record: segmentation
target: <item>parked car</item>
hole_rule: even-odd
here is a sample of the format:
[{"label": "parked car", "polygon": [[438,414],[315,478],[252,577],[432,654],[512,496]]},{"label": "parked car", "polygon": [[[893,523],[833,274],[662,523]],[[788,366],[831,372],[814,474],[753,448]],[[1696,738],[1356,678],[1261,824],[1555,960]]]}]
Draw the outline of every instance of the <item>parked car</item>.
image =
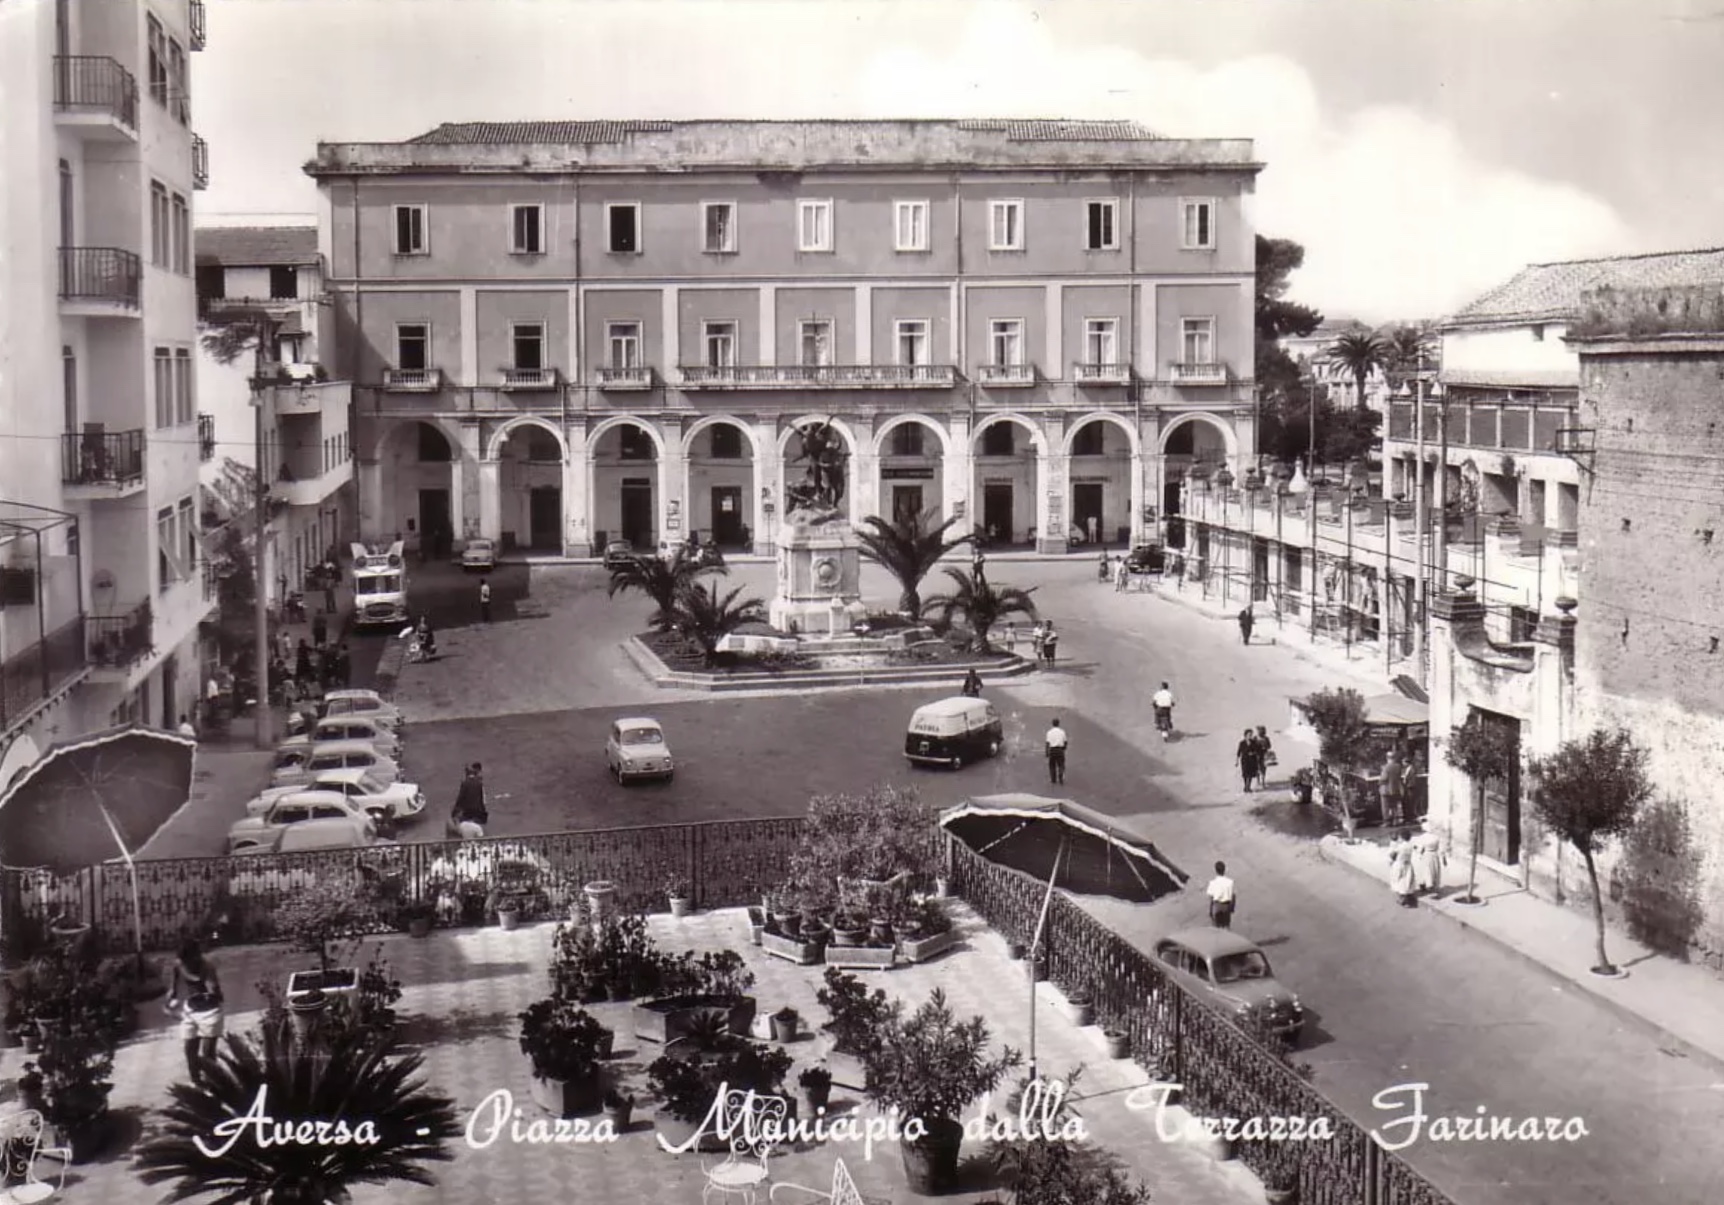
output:
[{"label": "parked car", "polygon": [[377,837],[374,831],[367,830],[347,818],[319,818],[302,822],[277,831],[267,842],[247,845],[233,850],[234,855],[284,854],[334,849],[361,849],[398,848],[396,843]]},{"label": "parked car", "polygon": [[396,705],[371,691],[340,690],[327,693],[319,705],[319,718],[344,715],[360,715],[381,720],[398,730],[405,724],[405,717]]},{"label": "parked car", "polygon": [[342,793],[326,791],[301,791],[277,799],[264,813],[240,820],[231,827],[228,836],[228,851],[231,855],[260,845],[272,852],[277,851],[282,833],[292,827],[314,821],[343,822],[353,827],[353,845],[369,844],[376,836],[376,823],[361,806]]},{"label": "parked car", "polygon": [[335,741],[316,744],[297,739],[278,748],[270,784],[275,787],[300,786],[309,783],[320,773],[346,768],[365,769],[383,781],[392,783],[400,780],[401,772],[398,763],[380,753],[371,744],[361,741]]},{"label": "parked car", "polygon": [[623,540],[614,540],[607,543],[603,552],[603,567],[607,569],[617,568],[626,565],[634,560],[637,554],[632,544]]},{"label": "parked car", "polygon": [[383,723],[361,716],[336,716],[323,718],[307,733],[292,738],[283,746],[289,746],[295,743],[318,744],[336,741],[361,741],[371,745],[380,753],[397,763],[401,762],[402,742],[400,735]]},{"label": "parked car", "polygon": [[1296,1038],[1306,1019],[1298,996],[1275,979],[1267,956],[1257,944],[1227,929],[1196,928],[1172,934],[1155,943],[1154,955],[1180,983],[1200,999],[1244,1024],[1260,1024],[1290,1040]]},{"label": "parked car", "polygon": [[1160,545],[1139,545],[1131,550],[1127,560],[1128,571],[1135,573],[1163,573],[1166,563],[1166,549]]},{"label": "parked car", "polygon": [[277,801],[287,795],[302,791],[329,791],[344,794],[376,817],[391,821],[408,819],[424,810],[425,798],[418,784],[385,780],[365,768],[343,768],[319,771],[306,785],[277,786],[266,790],[246,804],[247,815],[262,815]]},{"label": "parked car", "polygon": [[674,759],[659,721],[650,718],[633,717],[616,720],[611,727],[606,745],[607,768],[620,784],[632,779],[658,777],[669,781],[674,775]]},{"label": "parked car", "polygon": [[905,737],[904,754],[914,764],[945,765],[957,770],[968,762],[998,755],[1003,745],[1003,725],[998,711],[992,704],[978,698],[959,696],[946,698],[917,709],[910,719]]},{"label": "parked car", "polygon": [[496,567],[496,542],[487,538],[475,538],[467,541],[462,553],[461,564],[464,571],[479,569],[489,571]]}]

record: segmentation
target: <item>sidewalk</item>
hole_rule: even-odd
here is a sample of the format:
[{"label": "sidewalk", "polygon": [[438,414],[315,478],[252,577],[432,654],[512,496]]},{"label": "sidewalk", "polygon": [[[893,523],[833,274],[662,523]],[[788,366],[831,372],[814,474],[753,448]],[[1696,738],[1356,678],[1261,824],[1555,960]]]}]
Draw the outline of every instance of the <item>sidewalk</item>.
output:
[{"label": "sidewalk", "polygon": [[[1478,893],[1485,904],[1468,906],[1453,901],[1464,892],[1465,859],[1451,859],[1444,875],[1450,882],[1439,897],[1422,899],[1421,906],[1511,950],[1528,962],[1598,999],[1631,1021],[1645,1026],[1719,1064],[1724,1066],[1724,984],[1707,967],[1680,962],[1653,952],[1616,928],[1607,929],[1607,949],[1613,963],[1628,973],[1620,979],[1595,976],[1588,970],[1595,960],[1596,933],[1589,915],[1538,897],[1481,866]],[[1386,884],[1390,880],[1385,838],[1349,844],[1336,835],[1322,839],[1317,849],[1326,860],[1347,865]]]}]

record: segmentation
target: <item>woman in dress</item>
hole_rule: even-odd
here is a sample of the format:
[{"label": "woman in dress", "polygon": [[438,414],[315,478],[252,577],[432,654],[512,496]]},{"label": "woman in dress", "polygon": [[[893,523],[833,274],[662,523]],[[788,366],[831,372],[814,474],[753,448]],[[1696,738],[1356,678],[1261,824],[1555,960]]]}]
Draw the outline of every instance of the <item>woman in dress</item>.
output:
[{"label": "woman in dress", "polygon": [[218,977],[195,940],[188,940],[182,946],[173,968],[171,985],[165,1008],[171,1013],[178,1012],[181,1017],[180,1032],[191,1082],[195,1086],[202,1085],[204,1070],[213,1063],[218,1041],[224,1030],[223,999]]},{"label": "woman in dress", "polygon": [[1243,735],[1236,748],[1236,760],[1241,776],[1244,791],[1250,792],[1253,784],[1261,775],[1260,752],[1254,731],[1249,727],[1244,729]]},{"label": "woman in dress", "polygon": [[1416,907],[1417,880],[1414,865],[1414,850],[1410,840],[1411,830],[1402,829],[1395,840],[1389,847],[1390,865],[1390,885],[1402,907]]}]

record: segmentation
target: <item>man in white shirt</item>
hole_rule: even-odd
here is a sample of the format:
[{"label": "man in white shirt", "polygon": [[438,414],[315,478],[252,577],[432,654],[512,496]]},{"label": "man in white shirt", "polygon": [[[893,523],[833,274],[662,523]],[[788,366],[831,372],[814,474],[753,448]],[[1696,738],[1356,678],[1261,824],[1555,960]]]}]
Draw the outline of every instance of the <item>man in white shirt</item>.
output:
[{"label": "man in white shirt", "polygon": [[1205,888],[1209,899],[1209,912],[1213,927],[1230,930],[1232,915],[1236,906],[1236,888],[1233,880],[1227,876],[1225,863],[1219,860],[1215,864],[1215,876]]},{"label": "man in white shirt", "polygon": [[1044,738],[1044,742],[1051,784],[1063,784],[1069,736],[1061,726],[1059,719],[1055,718]]},{"label": "man in white shirt", "polygon": [[1157,728],[1165,734],[1171,732],[1172,724],[1171,716],[1175,701],[1168,682],[1163,681],[1159,690],[1152,696],[1152,705]]}]

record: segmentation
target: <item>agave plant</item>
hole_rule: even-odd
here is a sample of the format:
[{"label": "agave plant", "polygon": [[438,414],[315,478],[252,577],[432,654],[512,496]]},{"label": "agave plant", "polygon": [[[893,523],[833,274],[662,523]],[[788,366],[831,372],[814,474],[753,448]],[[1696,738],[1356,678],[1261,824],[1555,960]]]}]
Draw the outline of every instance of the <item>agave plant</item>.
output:
[{"label": "agave plant", "polygon": [[610,570],[609,597],[633,590],[646,595],[658,608],[648,621],[654,631],[668,631],[676,625],[679,596],[699,578],[708,575],[728,575],[728,567],[720,563],[697,564],[682,545],[668,558],[655,555],[636,556]]},{"label": "agave plant", "polygon": [[937,511],[930,509],[921,513],[901,514],[890,522],[878,516],[867,516],[856,533],[862,559],[878,564],[897,579],[901,587],[900,610],[915,616],[921,613],[919,586],[928,573],[951,551],[974,542],[973,534],[949,539],[947,533],[961,518],[955,515],[936,525]]},{"label": "agave plant", "polygon": [[680,593],[673,609],[674,625],[701,647],[708,662],[712,662],[723,639],[747,624],[762,621],[766,613],[766,604],[756,596],[737,602],[743,588],[737,587],[720,596],[715,588],[692,581]]},{"label": "agave plant", "polygon": [[[393,1056],[359,1035],[312,1047],[267,1030],[257,1039],[230,1034],[201,1086],[172,1084],[164,1129],[143,1143],[134,1160],[141,1180],[171,1184],[170,1202],[210,1196],[215,1205],[321,1205],[349,1200],[353,1185],[407,1182],[430,1185],[436,1182],[423,1163],[452,1159],[448,1146],[462,1131],[453,1100],[432,1093],[421,1076],[420,1056]],[[262,1142],[260,1115],[267,1114],[272,1140],[277,1126],[326,1123],[326,1137],[344,1123],[350,1141]]]},{"label": "agave plant", "polygon": [[1035,590],[993,585],[984,578],[961,569],[948,567],[944,571],[954,584],[952,592],[931,596],[923,602],[922,613],[937,615],[942,621],[949,622],[954,615],[962,616],[973,635],[972,650],[984,654],[991,650],[988,638],[989,631],[1007,615],[1018,614],[1034,617],[1037,609],[1031,597]]}]

